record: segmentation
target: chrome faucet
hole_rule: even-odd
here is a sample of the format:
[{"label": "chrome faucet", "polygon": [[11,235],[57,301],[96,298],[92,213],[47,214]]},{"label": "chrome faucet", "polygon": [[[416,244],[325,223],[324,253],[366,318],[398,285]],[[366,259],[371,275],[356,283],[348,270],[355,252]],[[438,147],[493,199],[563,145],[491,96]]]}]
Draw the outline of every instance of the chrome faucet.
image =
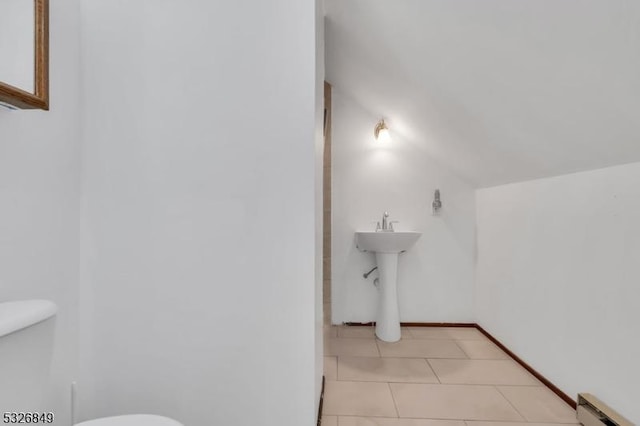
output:
[{"label": "chrome faucet", "polygon": [[382,231],[388,231],[388,220],[389,214],[388,212],[384,212],[382,219]]},{"label": "chrome faucet", "polygon": [[376,232],[394,232],[393,224],[399,222],[397,221],[388,221],[389,216],[389,212],[384,212],[382,219],[382,226],[380,221],[377,222],[376,227]]}]

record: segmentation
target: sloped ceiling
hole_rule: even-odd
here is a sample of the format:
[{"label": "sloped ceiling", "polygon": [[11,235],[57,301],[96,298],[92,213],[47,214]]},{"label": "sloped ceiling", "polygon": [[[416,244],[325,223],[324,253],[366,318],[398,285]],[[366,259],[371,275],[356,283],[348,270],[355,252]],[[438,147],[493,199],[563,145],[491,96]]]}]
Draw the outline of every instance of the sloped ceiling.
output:
[{"label": "sloped ceiling", "polygon": [[640,0],[326,0],[326,76],[335,88],[376,115],[387,118],[392,131],[423,147],[436,159],[476,186],[481,187],[640,161]]}]

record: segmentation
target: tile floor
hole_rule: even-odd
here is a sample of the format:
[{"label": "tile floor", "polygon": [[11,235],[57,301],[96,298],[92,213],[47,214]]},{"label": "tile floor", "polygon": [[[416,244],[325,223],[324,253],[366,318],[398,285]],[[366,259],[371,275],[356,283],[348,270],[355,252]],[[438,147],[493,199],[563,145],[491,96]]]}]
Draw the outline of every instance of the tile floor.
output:
[{"label": "tile floor", "polygon": [[557,426],[577,423],[574,411],[534,377],[474,328],[402,328],[402,341],[395,343],[386,343],[376,339],[372,327],[354,327],[325,325],[325,389],[322,426]]}]

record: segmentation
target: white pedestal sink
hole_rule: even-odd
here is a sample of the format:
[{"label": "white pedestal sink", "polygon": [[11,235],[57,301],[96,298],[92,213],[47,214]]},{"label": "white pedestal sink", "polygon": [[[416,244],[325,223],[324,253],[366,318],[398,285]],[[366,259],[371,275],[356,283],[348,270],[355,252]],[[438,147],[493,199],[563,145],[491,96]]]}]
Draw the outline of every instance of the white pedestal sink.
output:
[{"label": "white pedestal sink", "polygon": [[382,341],[395,342],[400,340],[401,334],[399,312],[397,297],[397,271],[398,255],[412,247],[422,234],[418,232],[356,232],[355,237],[357,248],[362,251],[375,253],[379,276],[379,287],[380,291],[376,324],[376,334]]}]

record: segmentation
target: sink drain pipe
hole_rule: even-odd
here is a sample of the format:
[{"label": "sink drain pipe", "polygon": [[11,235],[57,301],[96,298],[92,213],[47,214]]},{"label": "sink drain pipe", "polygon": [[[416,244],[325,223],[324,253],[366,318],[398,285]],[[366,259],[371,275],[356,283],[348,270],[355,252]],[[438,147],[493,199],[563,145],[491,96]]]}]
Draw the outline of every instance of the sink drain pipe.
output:
[{"label": "sink drain pipe", "polygon": [[366,279],[376,270],[379,268],[377,266],[375,267],[369,271],[363,274],[363,277]]},{"label": "sink drain pipe", "polygon": [[[363,274],[363,277],[366,279],[376,270],[379,268],[377,266],[375,267],[369,271]],[[377,288],[379,288],[379,278],[375,278],[373,282],[373,285]]]}]

